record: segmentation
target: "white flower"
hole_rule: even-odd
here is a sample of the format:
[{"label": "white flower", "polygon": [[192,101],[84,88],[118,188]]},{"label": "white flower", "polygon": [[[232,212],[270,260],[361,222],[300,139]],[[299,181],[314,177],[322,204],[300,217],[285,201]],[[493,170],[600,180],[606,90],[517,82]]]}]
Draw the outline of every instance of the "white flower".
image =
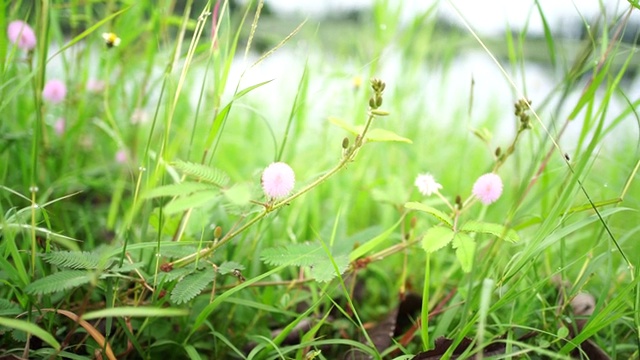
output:
[{"label": "white flower", "polygon": [[438,192],[439,189],[442,189],[442,185],[436,182],[435,178],[430,174],[427,173],[423,174],[419,174],[414,183],[415,186],[418,187],[419,192],[426,196],[429,196],[434,193]]}]

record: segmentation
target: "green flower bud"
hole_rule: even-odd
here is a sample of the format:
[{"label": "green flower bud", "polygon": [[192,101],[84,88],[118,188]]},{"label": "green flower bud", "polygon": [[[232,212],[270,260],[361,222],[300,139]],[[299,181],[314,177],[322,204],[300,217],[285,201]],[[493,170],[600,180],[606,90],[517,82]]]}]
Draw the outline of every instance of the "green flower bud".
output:
[{"label": "green flower bud", "polygon": [[375,104],[376,102],[376,108],[381,106],[383,101],[382,96],[380,95],[376,95]]}]

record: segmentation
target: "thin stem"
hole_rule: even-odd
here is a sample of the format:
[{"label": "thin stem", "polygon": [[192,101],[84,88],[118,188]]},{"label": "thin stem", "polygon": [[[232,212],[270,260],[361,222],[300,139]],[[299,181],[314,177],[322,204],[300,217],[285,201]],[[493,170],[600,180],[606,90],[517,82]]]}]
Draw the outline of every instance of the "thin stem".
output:
[{"label": "thin stem", "polygon": [[194,261],[199,258],[208,256],[220,247],[238,235],[263,218],[269,213],[281,208],[325,181],[346,166],[350,162],[354,161],[360,148],[365,144],[365,137],[375,116],[370,110],[363,132],[358,135],[353,148],[351,148],[335,167],[331,169],[323,175],[285,199],[271,205],[267,205],[263,211],[236,230],[229,233],[218,242],[211,246],[177,260],[169,264],[175,267],[179,267],[184,266]]}]

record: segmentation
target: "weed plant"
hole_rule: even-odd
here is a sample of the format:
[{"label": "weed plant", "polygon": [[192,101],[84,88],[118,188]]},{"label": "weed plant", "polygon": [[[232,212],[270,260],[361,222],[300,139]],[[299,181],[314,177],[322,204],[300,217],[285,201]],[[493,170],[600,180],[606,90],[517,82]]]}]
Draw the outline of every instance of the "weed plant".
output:
[{"label": "weed plant", "polygon": [[[638,358],[640,349],[639,152],[639,100],[627,84],[637,62],[635,44],[621,41],[631,30],[629,18],[640,6],[631,1],[582,24],[587,34],[581,41],[556,38],[548,27],[543,6],[535,1],[530,16],[544,19],[544,37],[532,40],[526,29],[496,41],[479,37],[470,26],[462,31],[443,26],[433,7],[408,22],[401,22],[401,3],[377,0],[372,9],[337,35],[315,20],[283,21],[267,34],[260,26],[273,23],[261,1],[246,1],[243,5],[222,1],[3,1],[0,19],[0,351],[2,358],[200,359],[519,358],[594,358],[605,353],[614,358]],[[451,99],[443,91],[463,47],[479,48],[508,89],[495,103],[482,96],[472,80]],[[541,54],[549,70],[559,75],[543,98],[529,98],[528,51]],[[424,76],[426,66],[443,75],[433,78]],[[286,63],[272,73],[275,58]]]}]

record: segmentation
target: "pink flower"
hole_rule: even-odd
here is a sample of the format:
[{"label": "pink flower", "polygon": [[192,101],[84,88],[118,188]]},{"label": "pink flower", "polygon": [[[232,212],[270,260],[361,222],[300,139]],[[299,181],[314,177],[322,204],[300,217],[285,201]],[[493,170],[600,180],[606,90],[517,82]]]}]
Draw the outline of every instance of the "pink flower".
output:
[{"label": "pink flower", "polygon": [[65,85],[62,81],[55,79],[48,81],[45,85],[43,90],[42,95],[44,99],[53,103],[58,103],[63,101],[66,96],[67,90]]},{"label": "pink flower", "polygon": [[261,181],[264,192],[268,197],[275,198],[281,198],[287,196],[293,189],[295,182],[295,176],[294,172],[290,166],[283,162],[277,162],[269,165],[263,172]]},{"label": "pink flower", "polygon": [[414,185],[418,187],[419,192],[426,196],[429,196],[434,193],[438,192],[438,190],[442,188],[442,185],[436,182],[434,177],[430,174],[427,173],[423,174],[419,174],[414,183]]},{"label": "pink flower", "polygon": [[474,183],[472,192],[483,204],[488,205],[494,202],[501,196],[503,188],[503,184],[501,178],[497,174],[491,173],[487,173],[478,178],[478,180]]},{"label": "pink flower", "polygon": [[103,91],[105,87],[105,82],[101,80],[93,79],[91,79],[87,81],[86,86],[87,91],[94,93],[99,93]]},{"label": "pink flower", "polygon": [[62,136],[65,130],[66,124],[65,119],[63,118],[58,118],[54,124],[54,129],[55,133],[59,136]]},{"label": "pink flower", "polygon": [[9,23],[7,30],[7,34],[10,42],[16,45],[20,48],[26,51],[29,51],[35,48],[36,44],[36,37],[34,32],[30,26],[26,23],[20,20],[16,20]]},{"label": "pink flower", "polygon": [[118,150],[115,156],[115,159],[117,163],[122,164],[126,163],[126,162],[128,158],[126,150],[122,149],[119,149],[121,150]]}]

